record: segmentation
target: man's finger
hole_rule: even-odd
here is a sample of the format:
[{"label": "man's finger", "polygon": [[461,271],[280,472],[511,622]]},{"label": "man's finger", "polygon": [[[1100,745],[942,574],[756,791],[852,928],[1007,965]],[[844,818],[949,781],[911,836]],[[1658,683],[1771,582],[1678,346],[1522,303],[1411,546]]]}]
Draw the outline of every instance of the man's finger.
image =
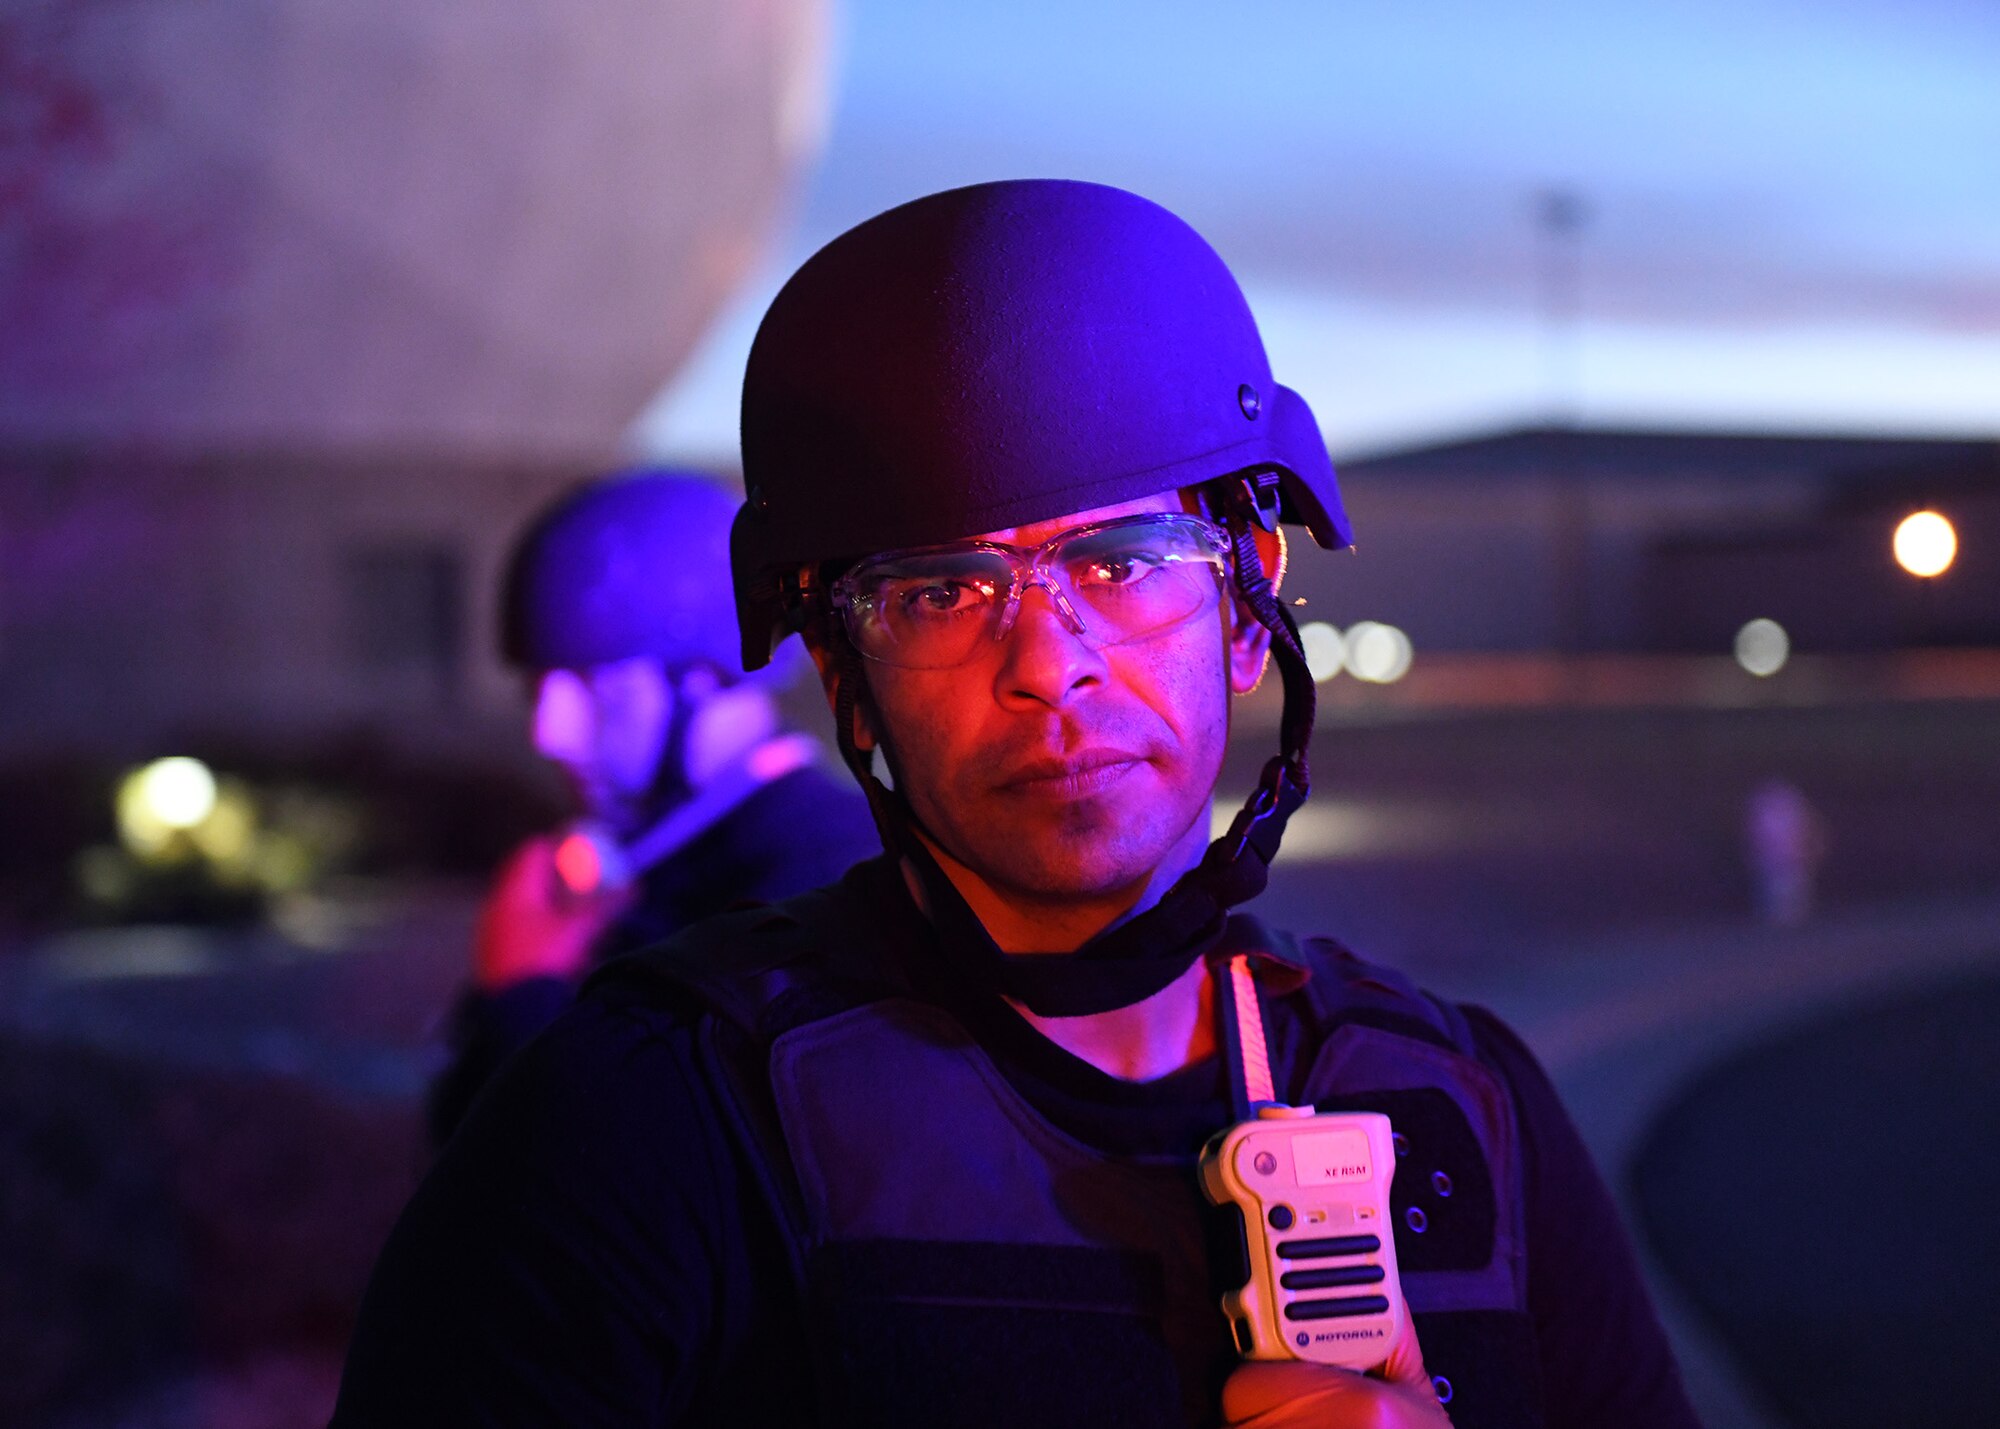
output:
[{"label": "man's finger", "polygon": [[[1409,1308],[1399,1300],[1396,1343],[1386,1362],[1370,1376],[1304,1361],[1248,1361],[1236,1368],[1224,1386],[1223,1407],[1226,1424],[1251,1429],[1281,1429],[1284,1425],[1372,1423],[1391,1406],[1374,1403],[1383,1396],[1383,1383],[1398,1386],[1428,1411],[1434,1408],[1433,1391]],[[1398,1404],[1398,1413],[1411,1406]]]},{"label": "man's finger", "polygon": [[1397,1299],[1397,1332],[1394,1346],[1381,1371],[1382,1377],[1390,1382],[1430,1390],[1430,1378],[1425,1367],[1419,1339],[1406,1301],[1399,1295]]},{"label": "man's finger", "polygon": [[1334,1402],[1353,1393],[1365,1392],[1368,1386],[1362,1375],[1334,1367],[1295,1360],[1279,1361],[1249,1361],[1238,1366],[1225,1383],[1222,1402],[1226,1424],[1245,1425],[1264,1415],[1288,1408],[1301,1410]]}]

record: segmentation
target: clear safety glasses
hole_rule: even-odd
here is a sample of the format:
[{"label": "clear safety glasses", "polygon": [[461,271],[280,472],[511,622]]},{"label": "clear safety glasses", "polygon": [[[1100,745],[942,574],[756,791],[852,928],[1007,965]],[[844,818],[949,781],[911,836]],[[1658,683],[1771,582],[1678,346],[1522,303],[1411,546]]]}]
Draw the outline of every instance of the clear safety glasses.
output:
[{"label": "clear safety glasses", "polygon": [[976,541],[882,553],[863,561],[834,583],[830,593],[855,647],[867,658],[906,668],[929,669],[953,667],[969,659],[983,642],[1001,639],[1012,629],[1027,589],[1040,584],[1065,627],[1094,648],[1127,642],[1162,630],[1216,604],[1228,569],[1229,539],[1215,524],[1192,514],[1159,512],[1073,527],[1033,549]]}]

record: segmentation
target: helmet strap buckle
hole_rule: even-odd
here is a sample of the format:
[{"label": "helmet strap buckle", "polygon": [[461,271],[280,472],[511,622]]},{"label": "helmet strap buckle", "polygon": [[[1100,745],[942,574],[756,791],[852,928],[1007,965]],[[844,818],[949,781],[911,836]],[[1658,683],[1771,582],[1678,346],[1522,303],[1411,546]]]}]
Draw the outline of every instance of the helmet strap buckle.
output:
[{"label": "helmet strap buckle", "polygon": [[1233,510],[1240,513],[1267,533],[1276,533],[1279,524],[1281,502],[1280,491],[1281,473],[1275,469],[1241,474],[1228,495],[1228,503]]}]

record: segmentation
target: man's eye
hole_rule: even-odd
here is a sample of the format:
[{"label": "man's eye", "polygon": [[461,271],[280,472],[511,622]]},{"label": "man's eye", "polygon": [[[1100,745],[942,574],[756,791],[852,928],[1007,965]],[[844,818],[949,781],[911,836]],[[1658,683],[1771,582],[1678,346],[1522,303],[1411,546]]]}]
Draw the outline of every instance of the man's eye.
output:
[{"label": "man's eye", "polygon": [[1083,572],[1083,582],[1092,585],[1117,587],[1136,585],[1158,570],[1160,563],[1157,559],[1138,553],[1122,553],[1117,555],[1098,557],[1091,561]]},{"label": "man's eye", "polygon": [[899,592],[894,603],[905,614],[919,618],[958,613],[979,605],[984,593],[979,585],[958,581],[911,582]]}]

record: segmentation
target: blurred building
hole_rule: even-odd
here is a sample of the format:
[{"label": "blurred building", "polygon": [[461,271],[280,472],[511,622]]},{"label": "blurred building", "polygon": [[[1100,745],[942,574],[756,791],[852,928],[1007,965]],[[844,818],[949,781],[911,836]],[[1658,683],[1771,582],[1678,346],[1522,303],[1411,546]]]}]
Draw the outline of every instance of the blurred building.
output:
[{"label": "blurred building", "polygon": [[[520,691],[492,649],[495,589],[509,539],[530,513],[583,471],[533,460],[246,455],[180,458],[51,453],[0,458],[7,513],[0,536],[0,755],[56,745],[138,757],[173,739],[211,735],[295,746],[362,730],[419,747],[505,755],[519,745]],[[1798,649],[1832,654],[1932,644],[2000,644],[2000,442],[1539,429],[1348,460],[1340,470],[1360,540],[1353,558],[1296,562],[1288,588],[1303,619],[1392,621],[1428,652],[1725,651],[1746,620],[1776,619]],[[1923,581],[1895,567],[1889,544],[1897,520],[1920,507],[1945,511],[1959,529],[1961,556],[1944,576]]]},{"label": "blurred building", "polygon": [[[1287,592],[1307,600],[1299,615],[1344,626],[1362,619],[1394,622],[1424,651],[1727,651],[1739,627],[1760,616],[1782,623],[1798,648],[1834,653],[1934,644],[2000,645],[2000,440],[1946,440],[1535,428],[1365,456],[1337,463],[1359,540],[1353,559],[1297,563]],[[1925,507],[1945,512],[1959,529],[1960,558],[1944,576],[1922,581],[1897,568],[1890,551],[1893,531],[1902,516]]]},{"label": "blurred building", "polygon": [[524,0],[491,25],[429,2],[358,8],[325,0],[203,6],[29,7],[0,45],[0,80],[17,140],[0,148],[0,759],[63,748],[112,757],[150,755],[191,736],[299,741],[360,728],[420,744],[518,738],[519,703],[490,653],[492,589],[503,547],[523,519],[564,483],[617,463],[622,435],[750,272],[823,137],[830,70],[825,0],[605,0],[584,24],[559,0]]},{"label": "blurred building", "polygon": [[74,454],[0,458],[8,516],[0,531],[0,754],[52,747],[138,758],[176,741],[210,738],[294,747],[366,730],[416,748],[500,749],[518,743],[522,704],[517,682],[493,654],[496,588],[508,545],[531,513],[582,473],[577,468],[486,460],[260,455],[183,459]]}]

